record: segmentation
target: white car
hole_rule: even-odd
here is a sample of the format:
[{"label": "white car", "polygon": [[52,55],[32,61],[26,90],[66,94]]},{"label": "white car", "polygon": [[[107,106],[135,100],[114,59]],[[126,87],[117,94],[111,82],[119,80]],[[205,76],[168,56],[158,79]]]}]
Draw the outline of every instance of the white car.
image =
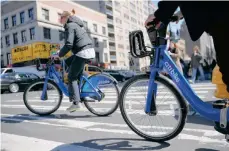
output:
[{"label": "white car", "polygon": [[23,66],[25,67],[21,67],[7,68],[1,68],[1,75],[6,73],[21,72],[23,73],[26,72],[30,71],[28,72],[33,73],[37,75],[41,78],[43,78],[45,75],[45,71],[37,71],[36,67],[34,66]]},{"label": "white car", "polygon": [[1,68],[1,74],[10,73],[12,73],[16,71],[11,68]]}]

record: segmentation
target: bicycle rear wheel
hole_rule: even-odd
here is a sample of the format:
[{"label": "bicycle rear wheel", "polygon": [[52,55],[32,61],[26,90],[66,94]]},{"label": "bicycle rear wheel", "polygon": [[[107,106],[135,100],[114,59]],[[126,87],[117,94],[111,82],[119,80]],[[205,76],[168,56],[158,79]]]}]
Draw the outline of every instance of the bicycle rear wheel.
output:
[{"label": "bicycle rear wheel", "polygon": [[[94,87],[98,87],[100,91],[104,94],[104,98],[100,101],[84,101],[84,103],[87,109],[92,113],[98,116],[107,116],[115,112],[118,107],[119,102],[117,101],[120,99],[118,99],[120,92],[119,87],[118,89],[117,81],[112,77],[106,74],[100,73],[101,74],[96,74],[89,77],[88,79],[90,82]],[[95,90],[92,90],[87,82],[85,82],[81,89],[83,93],[84,92],[88,92],[93,91]]]},{"label": "bicycle rear wheel", "polygon": [[55,112],[60,106],[62,101],[63,95],[61,91],[58,87],[53,81],[49,80],[48,82],[46,94],[47,100],[41,100],[41,97],[43,89],[43,85],[45,84],[45,80],[43,79],[36,81],[35,82],[30,84],[25,90],[23,96],[24,103],[27,108],[33,113],[39,115],[49,115]]},{"label": "bicycle rear wheel", "polygon": [[157,84],[157,88],[156,105],[158,113],[155,116],[146,114],[144,110],[146,101],[146,97],[148,92],[149,75],[140,75],[133,78],[126,83],[123,88],[120,95],[120,108],[122,116],[127,124],[135,133],[144,138],[148,140],[160,142],[161,141],[165,141],[173,138],[177,136],[182,130],[184,126],[187,113],[187,107],[184,100],[176,89],[167,78],[162,78],[162,76],[158,76],[155,80]]}]

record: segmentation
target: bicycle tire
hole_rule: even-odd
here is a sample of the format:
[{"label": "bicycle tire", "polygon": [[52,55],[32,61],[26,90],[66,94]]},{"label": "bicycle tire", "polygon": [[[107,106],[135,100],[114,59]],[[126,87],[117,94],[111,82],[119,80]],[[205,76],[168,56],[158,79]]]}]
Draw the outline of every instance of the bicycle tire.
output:
[{"label": "bicycle tire", "polygon": [[120,110],[123,118],[127,125],[138,135],[148,140],[156,142],[163,142],[171,139],[177,136],[182,130],[185,124],[187,115],[187,106],[184,99],[179,92],[175,86],[172,82],[172,81],[165,77],[160,75],[154,79],[158,82],[164,84],[167,88],[171,90],[171,91],[177,99],[178,103],[179,102],[181,109],[182,107],[181,115],[181,119],[179,124],[177,127],[170,135],[162,137],[152,137],[146,134],[145,134],[139,130],[133,125],[132,126],[132,122],[129,120],[124,108],[125,107],[124,100],[123,101],[126,92],[133,82],[134,83],[139,80],[145,79],[149,79],[150,76],[147,74],[143,74],[145,75],[140,75],[136,76],[128,81],[124,86],[121,92],[120,97],[120,101],[119,99],[120,105]]},{"label": "bicycle tire", "polygon": [[[93,109],[94,108],[90,106],[90,102],[86,101],[83,101],[86,108],[92,113],[98,116],[108,116],[115,112],[117,109],[119,105],[119,98],[120,92],[119,88],[117,84],[118,83],[114,78],[107,74],[101,73],[97,73],[99,74],[95,74],[89,77],[88,79],[89,81],[93,78],[99,75],[102,76],[100,75],[104,76],[111,81],[112,81],[113,84],[117,94],[117,99],[115,105],[108,111],[103,113],[99,112],[97,112],[97,111]],[[84,84],[86,84],[85,82]]]},{"label": "bicycle tire", "polygon": [[39,80],[38,80],[34,82],[29,85],[28,85],[23,94],[23,99],[24,103],[28,110],[29,110],[33,113],[38,115],[43,116],[49,115],[55,112],[60,106],[62,102],[63,96],[63,94],[59,88],[56,83],[50,80],[48,80],[48,83],[51,83],[57,90],[59,94],[59,98],[58,103],[52,110],[42,113],[35,110],[28,104],[27,96],[28,90],[31,90],[29,89],[37,84],[44,83],[45,81],[45,79],[41,79]]}]

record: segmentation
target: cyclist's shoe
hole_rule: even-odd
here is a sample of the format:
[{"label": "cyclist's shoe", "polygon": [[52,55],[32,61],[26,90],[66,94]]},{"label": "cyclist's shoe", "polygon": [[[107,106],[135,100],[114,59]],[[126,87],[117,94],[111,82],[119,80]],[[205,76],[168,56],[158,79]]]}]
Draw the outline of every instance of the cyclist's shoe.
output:
[{"label": "cyclist's shoe", "polygon": [[74,112],[81,109],[82,108],[80,103],[76,104],[73,103],[70,107],[66,109],[66,110],[70,112]]}]

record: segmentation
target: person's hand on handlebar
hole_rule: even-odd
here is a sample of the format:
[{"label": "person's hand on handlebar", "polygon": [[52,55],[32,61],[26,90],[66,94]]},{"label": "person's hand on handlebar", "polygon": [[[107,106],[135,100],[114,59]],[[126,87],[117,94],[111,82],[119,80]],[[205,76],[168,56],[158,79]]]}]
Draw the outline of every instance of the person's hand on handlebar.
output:
[{"label": "person's hand on handlebar", "polygon": [[145,22],[145,26],[147,29],[151,27],[155,27],[153,28],[158,29],[164,24],[157,19],[156,18],[153,13],[152,15],[151,13],[151,16],[150,14]]},{"label": "person's hand on handlebar", "polygon": [[59,55],[59,51],[57,51],[57,52],[51,55],[51,59],[58,60],[60,59]]}]

